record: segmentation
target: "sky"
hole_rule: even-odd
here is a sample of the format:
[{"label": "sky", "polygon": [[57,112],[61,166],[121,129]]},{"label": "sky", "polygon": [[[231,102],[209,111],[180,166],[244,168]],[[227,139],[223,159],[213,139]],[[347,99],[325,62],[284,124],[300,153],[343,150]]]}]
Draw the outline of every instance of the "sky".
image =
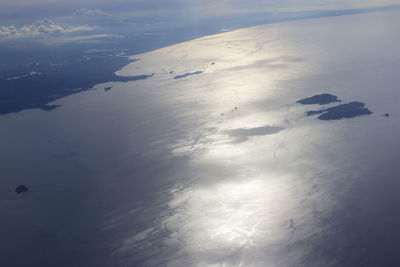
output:
[{"label": "sky", "polygon": [[120,38],[133,32],[157,34],[165,34],[169,30],[175,29],[179,31],[185,24],[193,28],[214,28],[214,30],[204,30],[205,33],[211,34],[215,33],[215,28],[228,29],[245,27],[279,21],[320,15],[298,15],[301,13],[340,10],[371,8],[386,6],[400,6],[400,0],[328,0],[324,1],[312,0],[283,0],[279,1],[267,0],[174,0],[73,0],[68,1],[56,0],[0,0],[0,41],[8,41],[23,38],[27,40],[38,40],[47,44],[57,44],[65,42],[84,42],[102,39]]},{"label": "sky", "polygon": [[181,14],[193,13],[204,16],[209,14],[218,15],[235,12],[238,13],[263,10],[268,11],[274,10],[327,9],[359,8],[369,6],[394,5],[400,4],[399,0],[328,0],[324,1],[312,0],[283,0],[279,1],[269,0],[262,1],[258,0],[199,0],[99,0],[71,0],[67,1],[59,0],[2,0],[0,3],[0,11],[1,17],[0,21],[6,19],[10,20],[14,19],[35,18],[66,16],[82,8],[102,10],[106,12],[117,13],[121,14],[125,13],[138,14],[142,13],[155,14],[158,12],[181,12]]}]

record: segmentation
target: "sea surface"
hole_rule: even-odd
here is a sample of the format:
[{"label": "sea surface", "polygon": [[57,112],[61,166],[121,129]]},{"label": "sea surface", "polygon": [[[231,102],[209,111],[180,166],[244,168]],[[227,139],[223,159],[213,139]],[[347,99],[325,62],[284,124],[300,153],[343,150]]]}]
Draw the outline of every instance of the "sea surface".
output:
[{"label": "sea surface", "polygon": [[[1,85],[12,85],[11,96],[26,95],[27,99],[7,97],[10,110],[0,108],[0,164],[1,168],[0,193],[0,262],[5,266],[350,266],[394,266],[397,262],[397,241],[400,236],[397,206],[399,199],[399,112],[398,108],[400,55],[397,51],[400,39],[399,10],[311,19],[264,25],[210,35],[127,57],[130,52],[121,48],[106,52],[79,48],[73,56],[56,51],[50,58],[32,58],[30,65],[21,60],[26,69],[3,73]],[[42,92],[40,79],[51,74],[56,87],[64,93],[47,88]],[[17,195],[14,189],[23,183],[29,190]],[[93,74],[81,80],[74,71]],[[26,93],[30,85],[41,94]]]}]

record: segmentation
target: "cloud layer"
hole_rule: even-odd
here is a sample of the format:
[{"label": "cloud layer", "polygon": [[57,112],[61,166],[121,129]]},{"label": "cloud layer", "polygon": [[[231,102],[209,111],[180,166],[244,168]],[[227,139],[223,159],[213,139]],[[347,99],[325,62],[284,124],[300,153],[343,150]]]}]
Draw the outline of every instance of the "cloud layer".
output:
[{"label": "cloud layer", "polygon": [[30,25],[25,25],[19,28],[17,28],[13,25],[9,26],[1,26],[0,29],[0,36],[3,37],[15,37],[30,36],[34,36],[45,33],[52,33],[63,32],[66,30],[65,29],[54,22],[50,20],[43,20]]},{"label": "cloud layer", "polygon": [[93,28],[89,26],[81,26],[70,28],[66,28],[58,24],[52,20],[45,19],[47,20],[41,20],[29,25],[25,25],[19,28],[13,25],[7,26],[0,26],[0,38],[13,38],[28,37],[32,37],[44,34],[51,34],[72,32],[92,30]]}]

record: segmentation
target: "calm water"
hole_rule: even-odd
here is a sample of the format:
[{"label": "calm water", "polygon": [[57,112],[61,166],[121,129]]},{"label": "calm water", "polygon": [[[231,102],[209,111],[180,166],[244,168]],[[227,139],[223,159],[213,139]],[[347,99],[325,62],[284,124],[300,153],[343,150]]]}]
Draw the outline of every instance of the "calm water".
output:
[{"label": "calm water", "polygon": [[[398,12],[382,13],[302,21],[256,27],[204,38],[133,57],[138,59],[118,72],[119,80],[101,81],[94,88],[47,103],[61,106],[50,111],[35,109],[0,116],[1,164],[0,209],[2,216],[0,231],[1,241],[0,260],[8,266],[394,266],[397,258],[396,244],[400,233],[397,229],[400,218],[395,211],[398,198],[398,113],[399,56],[396,52],[400,34],[398,30]],[[307,111],[328,109],[353,102],[363,103],[373,114],[327,121],[306,115]],[[296,101],[328,92],[343,102],[303,105]],[[17,195],[13,190],[20,184],[28,185],[30,191]],[[129,80],[140,75],[150,75],[145,79]],[[116,57],[117,63],[110,69],[120,67],[121,61]],[[29,75],[32,80],[42,75]]]}]

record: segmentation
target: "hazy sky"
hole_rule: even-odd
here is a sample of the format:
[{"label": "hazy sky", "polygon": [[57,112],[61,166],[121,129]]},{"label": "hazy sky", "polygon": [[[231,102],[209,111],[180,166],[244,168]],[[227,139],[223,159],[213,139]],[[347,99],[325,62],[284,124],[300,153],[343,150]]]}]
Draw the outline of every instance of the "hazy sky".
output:
[{"label": "hazy sky", "polygon": [[[229,15],[231,20],[240,15],[250,18],[256,13],[270,21],[272,11],[275,18],[280,16],[281,12],[293,12],[298,11],[348,9],[382,6],[400,5],[400,0],[328,0],[324,1],[314,0],[228,0],[71,0],[67,1],[61,0],[0,0],[0,38],[35,36],[43,36],[43,33],[65,33],[78,32],[84,30],[86,35],[90,29],[97,29],[96,34],[105,34],[104,27],[113,24],[114,30],[133,22],[138,22],[142,24],[130,27],[138,29],[146,25],[157,23],[163,23],[171,27],[175,27],[172,21],[179,25],[190,20],[194,25],[198,25],[198,19],[205,20],[217,18],[223,21],[222,16]],[[263,11],[270,13],[264,15]],[[92,30],[89,34],[95,34]]]},{"label": "hazy sky", "polygon": [[324,8],[350,8],[381,5],[393,5],[400,4],[400,0],[328,0],[324,1],[314,0],[263,0],[190,0],[71,0],[67,1],[61,0],[2,0],[0,3],[1,14],[13,14],[17,16],[24,13],[37,12],[42,14],[47,12],[55,14],[60,14],[69,12],[70,10],[82,8],[100,8],[108,10],[124,10],[129,9],[138,11],[143,10],[150,12],[156,10],[173,10],[180,9],[184,11],[197,10],[208,10],[218,8],[214,11],[222,12],[229,11],[240,11],[252,9],[264,9],[268,10],[279,9],[301,9]]}]

